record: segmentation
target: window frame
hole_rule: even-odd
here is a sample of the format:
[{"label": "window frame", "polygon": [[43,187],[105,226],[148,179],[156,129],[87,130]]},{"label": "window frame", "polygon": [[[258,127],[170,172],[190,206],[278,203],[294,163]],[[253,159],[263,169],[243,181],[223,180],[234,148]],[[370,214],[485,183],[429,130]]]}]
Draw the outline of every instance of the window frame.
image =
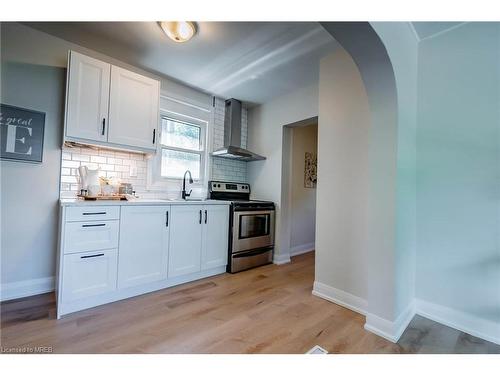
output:
[{"label": "window frame", "polygon": [[[158,157],[159,163],[157,171],[159,180],[168,181],[178,181],[183,179],[183,177],[172,177],[164,176],[161,174],[163,154],[163,149],[167,150],[176,151],[200,155],[200,165],[199,178],[193,180],[197,183],[202,183],[205,179],[205,168],[207,149],[206,144],[207,146],[206,133],[207,123],[198,119],[191,118],[187,119],[181,119],[180,116],[185,118],[188,116],[170,113],[166,112],[160,114],[160,131],[158,151],[159,155]],[[180,147],[163,145],[162,141],[163,123],[162,125],[163,120],[169,120],[191,126],[199,127],[200,131],[200,150],[194,150]]]},{"label": "window frame", "polygon": [[211,165],[211,159],[209,156],[212,151],[213,127],[213,117],[214,115],[213,106],[207,104],[199,101],[194,98],[171,93],[167,91],[162,91],[160,97],[160,109],[158,119],[158,125],[157,129],[159,142],[156,142],[156,152],[153,154],[146,155],[147,162],[146,185],[146,190],[152,192],[161,192],[173,197],[177,197],[178,192],[180,192],[182,184],[182,178],[161,177],[161,132],[162,128],[161,123],[162,118],[166,117],[178,121],[201,126],[202,130],[202,140],[204,147],[204,153],[202,156],[200,178],[191,185],[193,189],[205,189],[208,182],[209,172]]}]

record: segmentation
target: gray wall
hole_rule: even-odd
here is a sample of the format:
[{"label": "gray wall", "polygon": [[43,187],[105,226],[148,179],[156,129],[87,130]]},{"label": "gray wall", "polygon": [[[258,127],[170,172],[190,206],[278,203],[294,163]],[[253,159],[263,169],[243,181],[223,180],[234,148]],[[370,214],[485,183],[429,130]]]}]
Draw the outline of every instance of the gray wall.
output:
[{"label": "gray wall", "polygon": [[[499,24],[470,23],[440,35],[421,41],[419,47],[419,79],[418,102],[417,158],[417,298],[500,324],[500,106],[500,37]],[[500,330],[496,339],[500,339]]]},{"label": "gray wall", "polygon": [[[32,164],[7,161],[1,161],[1,278],[1,285],[28,280],[50,278],[54,276],[56,256],[60,161],[63,121],[65,69],[17,63],[7,63],[2,60],[1,71],[1,102],[46,113],[43,156],[43,164]],[[2,47],[8,41],[2,40]],[[41,283],[46,285],[48,281]]]}]

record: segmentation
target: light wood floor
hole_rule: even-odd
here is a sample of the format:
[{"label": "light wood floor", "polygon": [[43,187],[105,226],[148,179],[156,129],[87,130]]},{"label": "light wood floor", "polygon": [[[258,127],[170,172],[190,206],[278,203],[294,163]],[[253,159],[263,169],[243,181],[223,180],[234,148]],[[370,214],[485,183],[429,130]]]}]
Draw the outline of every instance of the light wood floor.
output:
[{"label": "light wood floor", "polygon": [[365,330],[363,316],[311,295],[314,273],[314,254],[310,253],[292,258],[292,263],[282,266],[270,265],[233,275],[225,274],[72,314],[59,320],[55,320],[55,306],[53,293],[7,302],[1,304],[1,344],[3,348],[49,346],[57,353],[304,353],[315,345],[320,345],[332,353],[397,353],[420,352],[500,352],[499,347],[416,316],[398,344],[393,344]]}]

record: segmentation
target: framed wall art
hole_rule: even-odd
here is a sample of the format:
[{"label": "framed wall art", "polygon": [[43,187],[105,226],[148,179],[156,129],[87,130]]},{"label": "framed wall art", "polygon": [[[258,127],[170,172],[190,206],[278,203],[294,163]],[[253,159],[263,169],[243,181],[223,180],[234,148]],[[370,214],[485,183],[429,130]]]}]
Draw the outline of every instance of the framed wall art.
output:
[{"label": "framed wall art", "polygon": [[0,159],[6,160],[35,163],[41,163],[43,159],[43,148],[45,121],[45,113],[4,104],[0,104],[0,125],[1,131],[0,154]]}]

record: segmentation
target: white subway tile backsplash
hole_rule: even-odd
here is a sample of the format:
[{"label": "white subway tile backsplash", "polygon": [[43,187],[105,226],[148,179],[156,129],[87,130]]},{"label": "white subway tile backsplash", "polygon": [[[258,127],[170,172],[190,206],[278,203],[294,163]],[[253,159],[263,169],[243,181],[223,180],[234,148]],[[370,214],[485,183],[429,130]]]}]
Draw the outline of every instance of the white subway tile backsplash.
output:
[{"label": "white subway tile backsplash", "polygon": [[88,162],[90,161],[90,157],[89,155],[81,154],[76,154],[76,153],[72,155],[72,160],[77,161],[81,161]]},{"label": "white subway tile backsplash", "polygon": [[74,161],[62,160],[62,164],[61,162],[62,168],[78,168],[80,166],[80,162],[76,161]]},{"label": "white subway tile backsplash", "polygon": [[[78,177],[79,176],[78,169],[79,166],[86,166],[90,169],[95,169],[100,168],[99,176],[110,178],[119,178],[124,182],[130,182],[136,191],[141,196],[147,196],[146,185],[146,163],[142,155],[132,154],[127,152],[103,150],[97,150],[92,148],[66,147],[62,147],[64,157],[62,161],[61,176],[61,198],[73,197],[79,192]],[[129,164],[137,165],[140,165],[140,170],[137,177],[129,177]],[[131,154],[138,160],[131,160]]]},{"label": "white subway tile backsplash", "polygon": [[96,156],[92,155],[90,158],[90,161],[94,163],[106,163],[106,157],[100,156]]}]

